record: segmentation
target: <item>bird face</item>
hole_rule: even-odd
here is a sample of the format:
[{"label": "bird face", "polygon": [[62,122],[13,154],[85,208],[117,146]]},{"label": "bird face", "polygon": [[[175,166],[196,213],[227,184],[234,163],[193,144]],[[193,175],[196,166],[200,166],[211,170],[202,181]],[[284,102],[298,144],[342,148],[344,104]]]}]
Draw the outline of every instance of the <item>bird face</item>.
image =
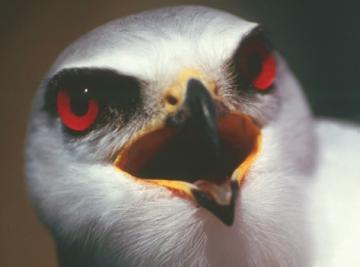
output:
[{"label": "bird face", "polygon": [[[306,237],[306,228],[302,219],[304,199],[303,192],[311,175],[314,152],[313,135],[309,113],[296,81],[279,55],[274,52],[258,25],[212,9],[192,6],[168,8],[143,13],[109,23],[87,34],[64,51],[45,78],[35,98],[28,137],[27,156],[27,175],[31,195],[42,219],[52,232],[59,248],[60,261],[67,266],[136,266],[143,265],[250,266],[302,266],[306,258],[297,256],[306,254],[303,241]],[[284,247],[288,247],[291,253],[284,253]]]}]

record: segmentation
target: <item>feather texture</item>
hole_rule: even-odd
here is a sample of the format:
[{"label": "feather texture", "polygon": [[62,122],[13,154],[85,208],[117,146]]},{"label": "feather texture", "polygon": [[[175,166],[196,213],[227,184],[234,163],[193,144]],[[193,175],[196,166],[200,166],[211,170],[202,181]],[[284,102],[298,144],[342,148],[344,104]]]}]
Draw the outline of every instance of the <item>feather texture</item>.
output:
[{"label": "feather texture", "polygon": [[[62,53],[44,79],[34,100],[32,116],[28,131],[27,150],[27,182],[32,199],[42,221],[52,233],[57,243],[60,264],[67,267],[96,266],[108,267],[123,266],[231,266],[268,267],[335,266],[357,266],[354,235],[358,236],[359,216],[354,212],[360,201],[357,191],[359,173],[354,170],[356,155],[359,155],[359,129],[343,130],[342,126],[314,121],[298,83],[280,55],[276,55],[278,63],[275,87],[271,94],[259,94],[251,96],[239,96],[235,91],[234,81],[228,70],[229,60],[244,37],[258,25],[219,11],[199,6],[181,6],[149,11],[111,22],[87,34],[70,46]],[[261,125],[263,144],[261,154],[249,171],[237,201],[235,221],[231,227],[226,226],[207,211],[186,200],[174,196],[164,188],[136,183],[115,169],[109,160],[133,135],[162,114],[160,107],[160,96],[182,68],[189,66],[200,69],[215,81],[229,109],[242,112],[256,119]],[[82,138],[72,139],[65,135],[59,118],[51,118],[43,108],[48,81],[59,71],[71,68],[105,68],[147,81],[142,93],[144,100],[144,109],[127,124],[116,128],[107,126],[98,131],[92,131]],[[350,265],[340,264],[346,257]]]}]

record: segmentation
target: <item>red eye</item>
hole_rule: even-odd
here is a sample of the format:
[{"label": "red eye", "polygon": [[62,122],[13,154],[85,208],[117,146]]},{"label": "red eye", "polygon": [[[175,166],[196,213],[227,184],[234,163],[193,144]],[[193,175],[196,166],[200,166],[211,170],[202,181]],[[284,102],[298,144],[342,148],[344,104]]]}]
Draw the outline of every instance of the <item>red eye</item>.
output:
[{"label": "red eye", "polygon": [[239,55],[240,65],[240,71],[243,76],[250,81],[253,86],[257,89],[263,91],[270,89],[274,81],[276,73],[276,64],[275,57],[267,46],[263,43],[258,40],[252,40],[247,43],[242,47]]},{"label": "red eye", "polygon": [[84,131],[90,128],[96,120],[99,112],[99,106],[97,102],[87,96],[87,89],[82,90],[84,91],[79,91],[74,94],[70,94],[69,91],[63,89],[58,91],[56,104],[57,106],[57,111],[64,125],[70,129],[76,131]]}]

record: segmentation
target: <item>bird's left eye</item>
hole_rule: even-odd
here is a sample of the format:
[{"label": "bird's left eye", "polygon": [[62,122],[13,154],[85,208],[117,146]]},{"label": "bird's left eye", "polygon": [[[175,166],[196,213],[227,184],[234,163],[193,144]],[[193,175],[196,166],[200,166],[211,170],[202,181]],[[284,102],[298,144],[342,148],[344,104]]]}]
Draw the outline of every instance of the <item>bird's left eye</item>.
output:
[{"label": "bird's left eye", "polygon": [[56,101],[56,106],[58,114],[63,124],[68,128],[74,131],[80,132],[88,130],[95,122],[98,116],[99,112],[99,105],[97,101],[89,96],[89,92],[87,88],[78,90],[74,90],[60,89],[57,94]]},{"label": "bird's left eye", "polygon": [[264,91],[272,87],[276,74],[276,64],[275,57],[270,48],[263,39],[256,36],[257,37],[246,39],[241,46],[239,52],[237,56],[238,64],[238,69],[239,73],[245,81],[253,86],[256,89],[260,91]]}]

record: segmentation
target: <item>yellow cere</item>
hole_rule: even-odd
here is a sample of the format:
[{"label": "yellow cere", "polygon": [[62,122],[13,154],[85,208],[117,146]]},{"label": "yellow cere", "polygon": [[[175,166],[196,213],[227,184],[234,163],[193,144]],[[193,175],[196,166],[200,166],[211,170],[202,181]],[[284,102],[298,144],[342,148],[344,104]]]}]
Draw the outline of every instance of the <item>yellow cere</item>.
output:
[{"label": "yellow cere", "polygon": [[[171,113],[176,111],[178,107],[184,101],[188,81],[191,79],[196,79],[202,82],[208,89],[211,94],[214,94],[215,88],[215,82],[209,79],[204,73],[199,70],[195,68],[185,68],[180,71],[177,77],[173,83],[169,87],[166,91],[164,99],[165,106],[168,113]],[[176,100],[176,105],[168,102],[169,97]]]}]

